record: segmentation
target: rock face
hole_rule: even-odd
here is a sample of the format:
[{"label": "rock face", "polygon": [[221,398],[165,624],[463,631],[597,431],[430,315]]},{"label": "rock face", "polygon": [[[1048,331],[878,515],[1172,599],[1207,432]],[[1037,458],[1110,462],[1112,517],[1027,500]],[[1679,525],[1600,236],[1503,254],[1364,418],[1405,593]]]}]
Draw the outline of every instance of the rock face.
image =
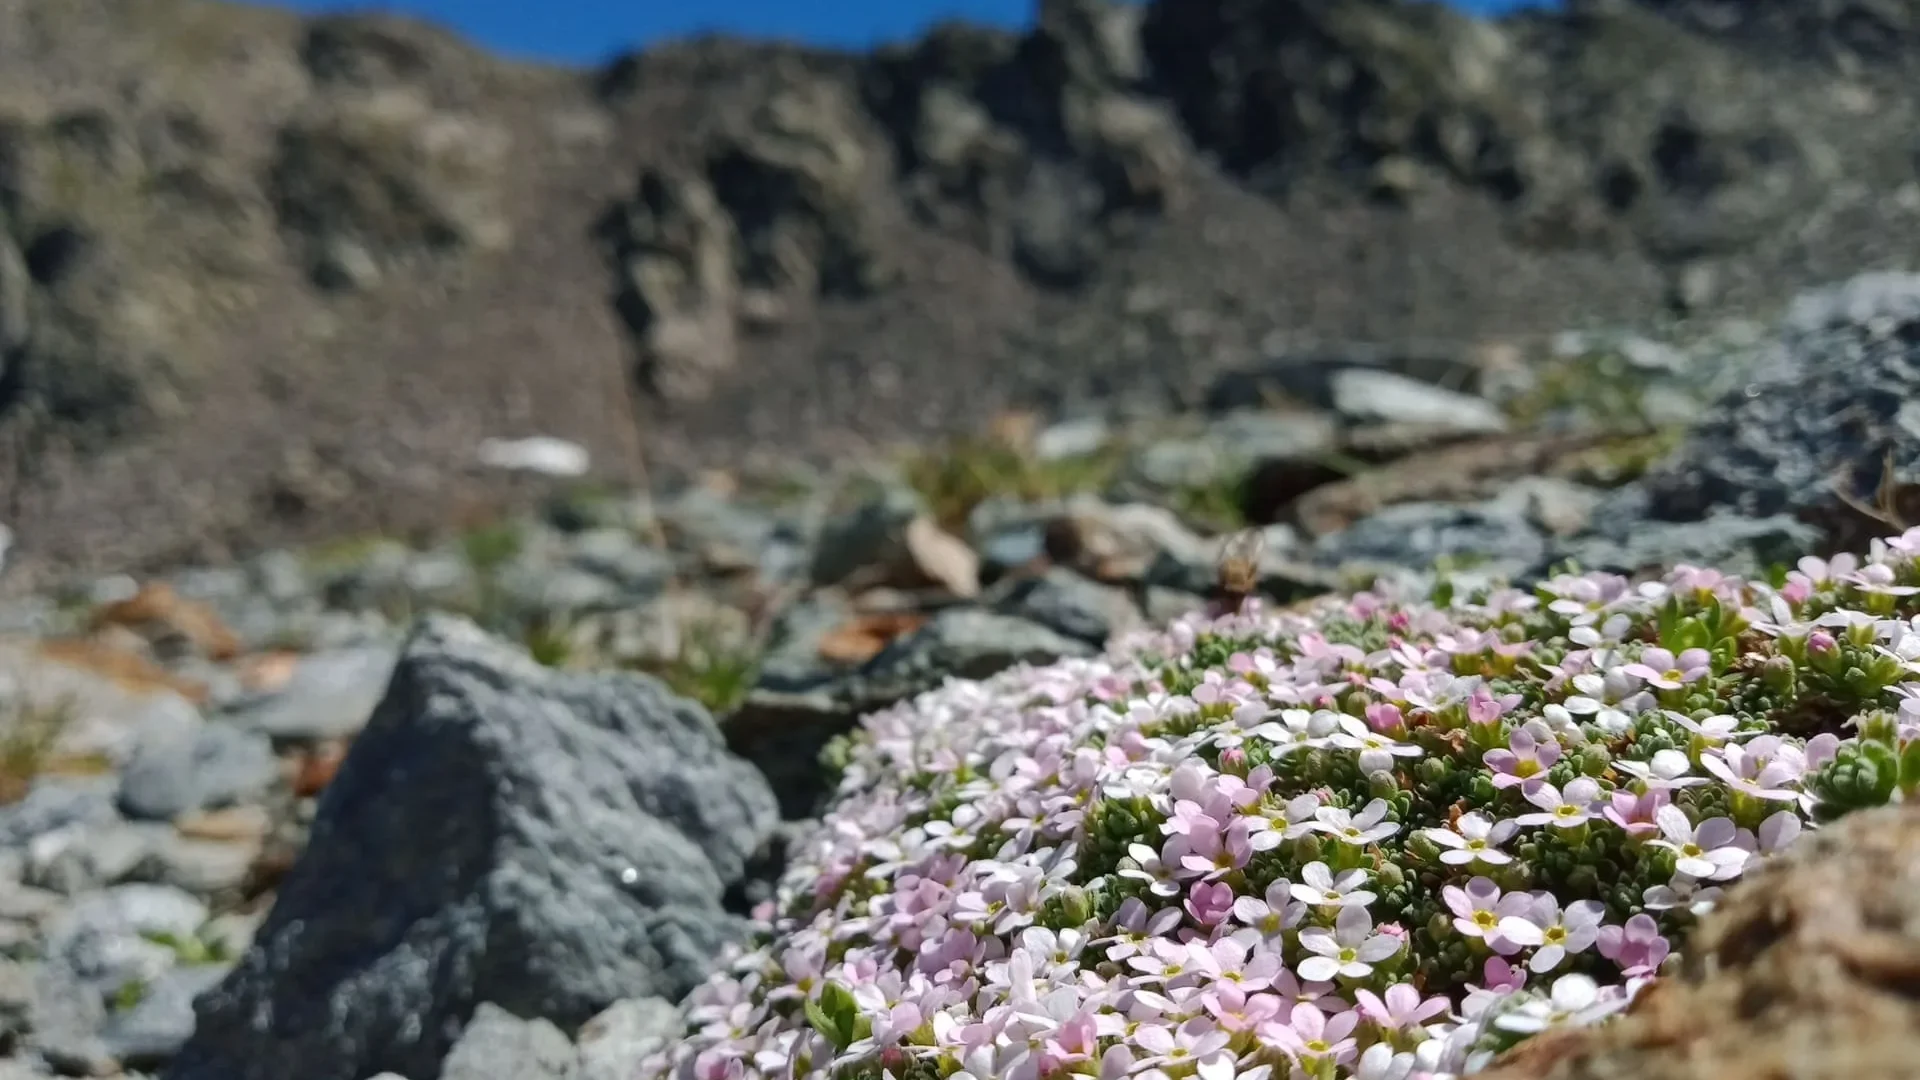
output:
[{"label": "rock face", "polygon": [[1770,363],[1751,383],[1734,391],[1694,427],[1685,446],[1644,481],[1650,515],[1666,521],[1698,521],[1719,510],[1758,519],[1780,514],[1796,518],[1817,530],[1817,541],[1836,551],[1863,546],[1867,538],[1920,524],[1920,347],[1920,274],[1870,274],[1797,298],[1784,323]]},{"label": "rock face", "polygon": [[1285,340],[1464,341],[1633,319],[1666,303],[1710,315],[1774,302],[1836,273],[1903,260],[1920,237],[1914,148],[1916,34],[1909,4],[1598,0],[1491,21],[1389,0],[1045,0],[1025,33],[955,25],[867,55],[714,39],[662,47],[584,72],[490,58],[437,29],[389,16],[301,16],[210,0],[12,0],[0,8],[0,489],[18,538],[16,579],[57,565],[125,569],[375,529],[404,534],[544,494],[541,481],[477,465],[485,440],[547,435],[579,445],[600,483],[635,480],[637,447],[657,474],[763,456],[842,456],[862,443],[964,431],[1007,405],[1067,406],[1092,398],[1192,404],[1223,371],[1289,360]]},{"label": "rock face", "polygon": [[1915,1032],[1920,1029],[1920,1005],[1911,989],[1920,973],[1920,808],[1909,805],[1860,813],[1809,837],[1741,883],[1689,939],[1680,971],[1645,991],[1627,1015],[1596,1028],[1550,1035],[1516,1049],[1512,1060],[1480,1074],[1490,1080],[1596,1080],[1629,1077],[1666,1080],[1776,1076],[1813,1080],[1858,1076],[1905,1077],[1917,1076]]},{"label": "rock face", "polygon": [[726,753],[712,718],[648,678],[554,674],[462,621],[435,615],[410,639],[387,694],[323,797],[310,839],[261,931],[230,977],[197,1003],[198,1027],[169,1074],[177,1080],[288,1077],[351,1080],[388,1069],[417,1080],[435,1080],[455,1038],[480,1004],[574,1028],[621,998],[652,994],[676,998],[696,982],[737,925],[722,903],[776,823],[774,797],[754,769]]}]

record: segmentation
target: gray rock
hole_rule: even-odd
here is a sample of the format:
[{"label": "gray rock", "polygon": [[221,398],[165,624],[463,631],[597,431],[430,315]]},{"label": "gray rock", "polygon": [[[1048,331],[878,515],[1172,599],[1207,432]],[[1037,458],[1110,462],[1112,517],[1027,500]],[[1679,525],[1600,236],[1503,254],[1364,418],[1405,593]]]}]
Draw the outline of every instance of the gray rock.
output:
[{"label": "gray rock", "polygon": [[29,1013],[30,1032],[25,1045],[58,1071],[70,1075],[108,1075],[118,1067],[100,1033],[107,1020],[106,998],[99,987],[55,962],[36,965],[33,971],[33,998]]},{"label": "gray rock", "polygon": [[1338,428],[1332,417],[1316,412],[1276,412],[1245,408],[1214,419],[1200,435],[1160,440],[1143,447],[1133,458],[1130,470],[1151,487],[1165,490],[1204,487],[1239,479],[1266,462],[1312,460],[1338,446]]},{"label": "gray rock", "polygon": [[121,811],[134,819],[169,820],[187,811],[219,807],[254,798],[277,780],[279,765],[267,736],[228,724],[212,723],[190,732],[171,731],[142,740],[122,773],[118,804]]},{"label": "gray rock", "polygon": [[778,520],[699,486],[679,495],[662,511],[662,524],[678,544],[691,551],[711,571],[754,570],[765,582],[782,583],[803,579],[808,574],[811,555],[807,547],[806,526],[801,522]]},{"label": "gray rock", "polygon": [[545,1019],[524,1020],[490,1003],[481,1003],[442,1066],[440,1080],[574,1080],[578,1072],[578,1054],[565,1034]]},{"label": "gray rock", "polygon": [[498,578],[498,588],[509,609],[516,617],[525,618],[537,615],[586,613],[617,609],[632,597],[619,583],[592,570],[568,565],[554,566],[531,557],[513,562],[501,571]]},{"label": "gray rock", "polygon": [[395,664],[396,650],[384,645],[335,649],[302,656],[289,682],[275,693],[241,709],[235,719],[244,726],[278,740],[318,740],[350,736],[364,727],[385,690]]},{"label": "gray rock", "polygon": [[857,670],[834,669],[819,658],[817,636],[808,650],[809,634],[830,626],[831,607],[823,605],[802,621],[793,621],[759,682],[727,724],[728,744],[761,768],[779,798],[782,814],[790,820],[810,816],[826,793],[819,758],[831,738],[852,728],[860,716],[940,686],[948,678],[984,678],[1021,663],[1043,664],[1063,657],[1091,655],[1096,649],[1084,642],[1022,618],[974,608],[949,608],[938,613],[920,629],[896,639]]},{"label": "gray rock", "polygon": [[[1750,381],[1719,399],[1693,429],[1683,447],[1643,478],[1649,516],[1667,522],[1698,522],[1719,511],[1758,521],[1784,514],[1816,526],[1824,548],[1860,548],[1873,536],[1898,530],[1848,507],[1842,495],[1873,504],[1889,455],[1896,484],[1920,484],[1920,375],[1920,274],[1871,274],[1796,298],[1764,363],[1756,363]],[[1920,516],[1920,506],[1907,496],[1900,517]]]},{"label": "gray rock", "polygon": [[1113,635],[1136,629],[1143,625],[1141,613],[1124,590],[1092,581],[1069,570],[1053,567],[1039,577],[1018,581],[993,606],[999,613],[1015,616],[1095,646],[1103,646]]},{"label": "gray rock", "polygon": [[120,819],[115,807],[115,783],[111,781],[90,783],[68,778],[38,780],[23,800],[10,806],[0,807],[0,845],[9,848],[25,847],[38,837],[68,827],[110,823]]},{"label": "gray rock", "polygon": [[1469,433],[1492,433],[1505,430],[1507,423],[1502,413],[1487,400],[1387,371],[1356,367],[1334,372],[1330,385],[1333,408],[1352,421],[1405,424]]},{"label": "gray rock", "polygon": [[35,998],[36,965],[8,960],[0,962],[0,1044],[13,1045],[29,1030]]},{"label": "gray rock", "polygon": [[1648,513],[1648,492],[1630,487],[1610,495],[1594,513],[1594,529],[1554,545],[1551,562],[1574,561],[1584,570],[1634,574],[1666,568],[1678,563],[1716,567],[1729,573],[1756,574],[1775,564],[1789,564],[1820,545],[1823,536],[1816,527],[1786,515],[1753,518],[1722,509],[1713,510],[1700,520],[1677,522],[1659,520]]},{"label": "gray rock", "polygon": [[1084,417],[1051,425],[1039,432],[1034,439],[1031,451],[1038,460],[1052,462],[1087,457],[1099,452],[1108,445],[1111,435],[1110,427],[1105,419],[1098,417]]},{"label": "gray rock", "polygon": [[1491,503],[1479,506],[1421,502],[1400,504],[1382,510],[1316,542],[1317,553],[1328,565],[1367,568],[1399,568],[1423,572],[1442,560],[1498,574],[1517,575],[1539,564],[1548,555],[1547,541],[1526,520],[1523,513]]},{"label": "gray rock", "polygon": [[108,1053],[124,1065],[133,1068],[154,1068],[168,1063],[192,1034],[195,1027],[194,1000],[224,978],[228,969],[223,965],[174,966],[141,988],[138,1000],[131,1008],[110,1012],[99,1034]]},{"label": "gray rock", "polygon": [[456,1037],[482,1001],[572,1027],[634,992],[679,997],[696,983],[741,924],[721,904],[775,824],[774,800],[753,768],[726,753],[711,717],[644,676],[564,674],[547,669],[461,620],[430,615],[410,639],[387,694],[321,800],[309,844],[281,887],[276,906],[230,978],[199,1001],[197,1030],[168,1074],[175,1080],[354,1080],[384,1069],[433,1080]]},{"label": "gray rock", "polygon": [[297,554],[282,549],[264,553],[253,560],[249,568],[257,591],[272,601],[284,605],[308,598],[312,595],[313,585],[304,562]]},{"label": "gray rock", "polygon": [[70,828],[40,836],[29,850],[24,878],[29,884],[71,896],[131,880],[141,875],[171,831],[167,826],[148,823],[111,822]]},{"label": "gray rock", "polygon": [[49,963],[85,982],[103,999],[131,981],[151,982],[176,964],[177,955],[163,940],[185,941],[193,938],[209,916],[206,904],[176,888],[147,884],[124,884],[77,898],[72,905],[49,920],[46,929],[45,954]]},{"label": "gray rock", "polygon": [[904,550],[907,525],[927,510],[923,499],[911,489],[888,485],[849,512],[834,516],[824,523],[815,551],[810,573],[814,584],[827,585],[844,581],[856,571],[898,561]]},{"label": "gray rock", "polygon": [[616,1002],[581,1028],[576,1039],[580,1065],[578,1080],[633,1080],[636,1064],[686,1032],[682,1012],[673,1003],[661,998],[635,998]]},{"label": "gray rock", "polygon": [[631,530],[615,528],[601,528],[582,533],[573,539],[571,560],[575,566],[615,583],[623,590],[635,596],[656,592],[664,586],[674,573],[673,559],[664,552],[641,546]]},{"label": "gray rock", "polygon": [[1142,614],[1150,624],[1163,625],[1206,608],[1208,599],[1201,594],[1158,585],[1150,585],[1143,590]]},{"label": "gray rock", "polygon": [[234,841],[188,838],[169,831],[153,846],[151,858],[151,875],[158,883],[170,885],[197,895],[212,896],[240,888],[247,880],[258,858],[260,846],[257,841]]}]

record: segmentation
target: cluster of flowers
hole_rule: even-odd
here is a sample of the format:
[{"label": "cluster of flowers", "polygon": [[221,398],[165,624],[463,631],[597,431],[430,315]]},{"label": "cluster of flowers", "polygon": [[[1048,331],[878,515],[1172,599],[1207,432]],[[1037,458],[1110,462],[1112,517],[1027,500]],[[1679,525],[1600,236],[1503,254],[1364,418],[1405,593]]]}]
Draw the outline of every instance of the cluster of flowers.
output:
[{"label": "cluster of flowers", "polygon": [[1764,584],[1682,566],[1657,583],[1569,573],[1536,587],[1394,598],[1382,589],[1293,611],[1248,610],[1119,642],[1105,655],[950,685],[872,717],[843,749],[837,802],[766,908],[757,947],[740,951],[686,1003],[687,1036],[641,1064],[647,1079],[730,1080],[765,1077],[915,1080],[1407,1078],[1469,1074],[1524,1038],[1555,1025],[1594,1023],[1626,1006],[1730,883],[1810,826],[1920,789],[1920,531],[1878,544],[1867,558],[1812,559]]}]

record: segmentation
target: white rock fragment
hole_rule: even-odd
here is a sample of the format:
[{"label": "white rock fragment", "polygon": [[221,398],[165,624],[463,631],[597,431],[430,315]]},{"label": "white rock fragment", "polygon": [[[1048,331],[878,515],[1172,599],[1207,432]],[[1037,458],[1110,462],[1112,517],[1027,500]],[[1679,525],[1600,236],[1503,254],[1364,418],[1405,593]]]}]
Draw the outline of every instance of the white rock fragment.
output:
[{"label": "white rock fragment", "polygon": [[590,467],[590,455],[585,448],[574,442],[550,436],[534,436],[515,440],[488,438],[481,443],[478,454],[481,464],[494,468],[541,473],[548,476],[573,477],[584,475]]}]

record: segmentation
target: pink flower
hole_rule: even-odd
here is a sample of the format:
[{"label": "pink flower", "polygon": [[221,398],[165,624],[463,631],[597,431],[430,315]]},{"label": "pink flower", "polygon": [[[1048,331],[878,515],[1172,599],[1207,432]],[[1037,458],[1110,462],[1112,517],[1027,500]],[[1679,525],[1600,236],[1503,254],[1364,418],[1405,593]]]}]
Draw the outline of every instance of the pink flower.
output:
[{"label": "pink flower", "polygon": [[1599,902],[1588,900],[1576,901],[1562,908],[1553,894],[1542,891],[1534,894],[1534,904],[1527,917],[1540,929],[1541,939],[1536,950],[1529,959],[1528,968],[1535,973],[1545,973],[1555,968],[1569,955],[1580,953],[1593,945],[1598,937],[1605,909]]},{"label": "pink flower", "polygon": [[1597,951],[1622,969],[1623,974],[1629,977],[1655,974],[1670,952],[1670,945],[1660,933],[1653,918],[1642,912],[1630,918],[1624,926],[1606,926],[1601,929],[1597,938]]},{"label": "pink flower", "polygon": [[1241,896],[1234,901],[1232,914],[1239,922],[1264,937],[1274,937],[1297,924],[1305,915],[1307,904],[1290,898],[1291,884],[1285,879],[1275,879],[1265,891],[1264,897]]},{"label": "pink flower", "polygon": [[1302,1003],[1294,1006],[1286,1024],[1270,1022],[1258,1029],[1257,1034],[1262,1041],[1277,1047],[1296,1059],[1315,1060],[1330,1058],[1337,1063],[1343,1064],[1353,1058],[1358,1046],[1352,1034],[1359,1021],[1358,1012],[1348,1011],[1329,1017],[1314,1005]]},{"label": "pink flower", "polygon": [[1602,811],[1602,816],[1632,837],[1641,838],[1660,832],[1656,817],[1661,808],[1669,805],[1671,796],[1667,789],[1657,787],[1640,794],[1624,789],[1617,789],[1609,793],[1609,803]]},{"label": "pink flower", "polygon": [[1169,908],[1152,911],[1138,897],[1129,897],[1116,912],[1112,934],[1095,942],[1107,946],[1106,957],[1109,961],[1119,962],[1142,951],[1151,940],[1168,936],[1181,922],[1181,909]]},{"label": "pink flower", "polygon": [[1802,760],[1795,758],[1776,736],[1764,735],[1744,744],[1728,744],[1701,756],[1703,766],[1730,788],[1759,799],[1774,801],[1798,801],[1798,793],[1788,786],[1799,781],[1803,766]]},{"label": "pink flower", "polygon": [[1511,954],[1527,943],[1538,943],[1541,939],[1540,929],[1524,917],[1534,902],[1526,894],[1516,893],[1503,896],[1497,884],[1485,877],[1474,877],[1464,889],[1449,885],[1442,889],[1443,898],[1454,916],[1453,927],[1464,936],[1485,940],[1498,953]]},{"label": "pink flower", "polygon": [[1133,1064],[1136,1071],[1149,1068],[1190,1066],[1225,1049],[1232,1039],[1227,1033],[1219,1029],[1207,1018],[1197,1017],[1172,1030],[1159,1025],[1144,1025],[1135,1033],[1132,1042],[1149,1055],[1144,1058],[1136,1058]]},{"label": "pink flower", "polygon": [[1562,749],[1545,725],[1535,721],[1514,729],[1510,737],[1509,748],[1495,749],[1484,754],[1483,761],[1494,773],[1493,782],[1496,789],[1519,786],[1535,780],[1561,758]]},{"label": "pink flower", "polygon": [[1705,677],[1711,672],[1711,655],[1706,649],[1692,648],[1685,650],[1677,657],[1669,650],[1657,646],[1644,651],[1639,662],[1625,665],[1621,670],[1644,680],[1651,685],[1663,689],[1676,689]]},{"label": "pink flower", "polygon": [[1385,735],[1396,736],[1404,735],[1406,728],[1405,718],[1398,706],[1387,702],[1374,702],[1365,707],[1365,717],[1370,727],[1375,731]]},{"label": "pink flower", "polygon": [[1215,942],[1195,954],[1195,968],[1215,985],[1234,985],[1249,993],[1269,988],[1282,967],[1278,953],[1264,949],[1254,950],[1249,944],[1228,936]]},{"label": "pink flower", "polygon": [[1185,903],[1186,910],[1200,926],[1211,928],[1218,925],[1233,909],[1235,898],[1232,888],[1224,883],[1197,882],[1193,886]]},{"label": "pink flower", "polygon": [[1277,994],[1252,992],[1241,985],[1231,982],[1221,982],[1209,987],[1200,997],[1200,1003],[1222,1029],[1232,1033],[1251,1031],[1260,1024],[1278,1017],[1283,1009],[1290,1007]]},{"label": "pink flower", "polygon": [[1658,811],[1657,820],[1663,837],[1649,843],[1676,853],[1676,870],[1698,880],[1726,880],[1740,875],[1750,854],[1737,845],[1737,829],[1730,818],[1716,817],[1705,820],[1695,827],[1678,807],[1669,805]]},{"label": "pink flower", "polygon": [[1522,815],[1513,820],[1520,825],[1550,825],[1561,828],[1576,828],[1584,825],[1593,818],[1592,808],[1600,793],[1598,782],[1586,777],[1578,777],[1566,785],[1564,792],[1543,781],[1524,793],[1528,801],[1541,808],[1539,812]]},{"label": "pink flower", "polygon": [[1388,988],[1383,995],[1376,995],[1370,990],[1362,988],[1354,992],[1362,1014],[1372,1021],[1390,1029],[1410,1029],[1448,1010],[1450,1002],[1443,996],[1436,995],[1423,1000],[1418,990],[1408,983],[1399,983]]}]

